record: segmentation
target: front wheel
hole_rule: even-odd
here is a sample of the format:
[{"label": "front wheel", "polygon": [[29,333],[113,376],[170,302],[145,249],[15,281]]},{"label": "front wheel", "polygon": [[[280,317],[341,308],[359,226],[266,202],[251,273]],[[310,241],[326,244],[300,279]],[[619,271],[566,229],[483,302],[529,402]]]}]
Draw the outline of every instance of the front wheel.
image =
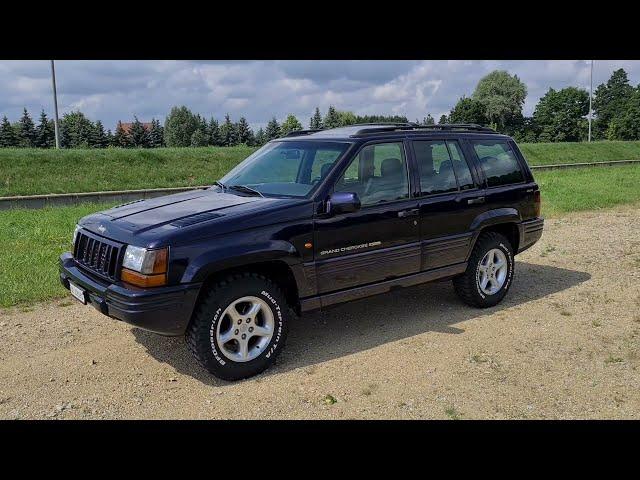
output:
[{"label": "front wheel", "polygon": [[496,232],[487,232],[481,234],[477,241],[470,258],[465,273],[455,278],[453,282],[456,292],[463,301],[469,305],[481,308],[491,307],[499,303],[505,296],[511,284],[514,271],[513,249],[507,238]]},{"label": "front wheel", "polygon": [[290,310],[279,287],[265,277],[252,273],[247,273],[230,276],[214,285],[205,295],[197,307],[186,334],[187,344],[199,363],[212,374],[224,380],[238,380],[260,373],[274,363],[276,357],[284,347]]}]

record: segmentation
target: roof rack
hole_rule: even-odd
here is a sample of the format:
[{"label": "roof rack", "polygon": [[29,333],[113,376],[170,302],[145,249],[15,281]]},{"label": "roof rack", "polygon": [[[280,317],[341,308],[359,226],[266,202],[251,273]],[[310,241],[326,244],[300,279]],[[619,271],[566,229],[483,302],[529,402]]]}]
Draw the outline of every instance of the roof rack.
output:
[{"label": "roof rack", "polygon": [[320,129],[309,129],[305,130],[298,130],[292,131],[287,134],[283,138],[300,136],[307,135],[321,131],[323,131]]},{"label": "roof rack", "polygon": [[458,130],[477,131],[487,133],[499,134],[494,129],[476,124],[443,124],[421,125],[415,124],[409,124],[390,126],[385,126],[378,128],[366,128],[358,130],[350,136],[355,137],[383,132],[406,131],[437,130]]}]

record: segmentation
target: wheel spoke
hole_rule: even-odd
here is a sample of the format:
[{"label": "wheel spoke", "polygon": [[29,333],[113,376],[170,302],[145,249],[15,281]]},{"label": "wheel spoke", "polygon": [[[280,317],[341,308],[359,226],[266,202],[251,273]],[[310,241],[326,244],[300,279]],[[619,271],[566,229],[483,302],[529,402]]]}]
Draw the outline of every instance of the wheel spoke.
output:
[{"label": "wheel spoke", "polygon": [[255,318],[260,311],[262,306],[258,303],[252,303],[245,315],[251,319],[255,319]]},{"label": "wheel spoke", "polygon": [[228,309],[226,313],[230,316],[234,324],[236,324],[239,319],[240,321],[241,317],[241,316],[239,312],[238,312],[236,308],[236,304],[232,304]]},{"label": "wheel spoke", "polygon": [[238,340],[239,345],[239,349],[238,352],[240,356],[243,360],[247,359],[248,355],[248,339],[245,338],[244,340],[240,338]]},{"label": "wheel spoke", "polygon": [[272,333],[272,329],[261,326],[257,326],[257,324],[254,328],[253,335],[264,337],[269,337]]},{"label": "wheel spoke", "polygon": [[506,265],[506,262],[502,260],[499,260],[495,265],[497,271]]},{"label": "wheel spoke", "polygon": [[485,273],[481,274],[480,285],[482,289],[486,289],[487,284],[489,279],[488,275]]},{"label": "wheel spoke", "polygon": [[219,340],[221,344],[224,344],[235,338],[234,331],[234,326],[227,331],[227,332],[220,334]]}]

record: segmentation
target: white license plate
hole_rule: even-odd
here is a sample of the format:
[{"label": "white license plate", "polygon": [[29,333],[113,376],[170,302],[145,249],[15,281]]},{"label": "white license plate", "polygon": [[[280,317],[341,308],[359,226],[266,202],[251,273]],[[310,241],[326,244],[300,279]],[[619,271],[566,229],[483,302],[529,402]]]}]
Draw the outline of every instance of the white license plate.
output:
[{"label": "white license plate", "polygon": [[86,305],[85,291],[81,288],[70,282],[69,281],[70,290],[71,294],[77,299],[81,302]]}]

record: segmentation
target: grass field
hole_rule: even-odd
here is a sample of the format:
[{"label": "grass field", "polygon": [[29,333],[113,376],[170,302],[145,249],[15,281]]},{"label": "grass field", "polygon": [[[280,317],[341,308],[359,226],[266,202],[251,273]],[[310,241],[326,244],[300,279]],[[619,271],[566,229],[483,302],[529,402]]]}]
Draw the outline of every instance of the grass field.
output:
[{"label": "grass field", "polygon": [[[139,149],[42,150],[38,149],[0,149],[0,196],[44,194],[187,186],[211,184],[239,162],[253,152],[255,147],[230,147]],[[591,143],[568,143],[520,144],[521,149],[531,165],[561,163],[640,159],[640,142],[595,142]]]},{"label": "grass field", "polygon": [[[59,285],[57,259],[61,253],[70,249],[71,236],[75,225],[79,218],[89,213],[110,207],[111,204],[50,208],[35,210],[18,210],[0,211],[0,307],[5,307],[64,296],[66,291]],[[543,172],[535,174],[541,187],[543,211],[544,216],[560,215],[575,211],[608,208],[619,204],[640,202],[640,166],[607,167]]]}]

